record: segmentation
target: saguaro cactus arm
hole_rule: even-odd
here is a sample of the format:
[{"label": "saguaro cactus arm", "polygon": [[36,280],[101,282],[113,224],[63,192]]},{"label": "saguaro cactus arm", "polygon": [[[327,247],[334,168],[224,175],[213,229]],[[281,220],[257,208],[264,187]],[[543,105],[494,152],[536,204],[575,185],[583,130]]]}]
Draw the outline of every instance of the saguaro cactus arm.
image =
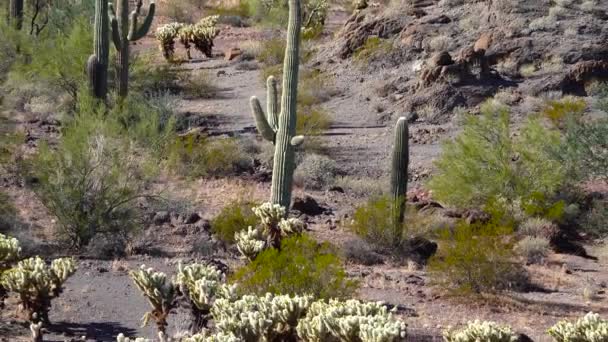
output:
[{"label": "saguaro cactus arm", "polygon": [[395,128],[391,175],[391,196],[395,206],[394,217],[396,225],[399,225],[403,222],[405,213],[405,205],[407,189],[407,174],[409,159],[409,146],[408,141],[409,137],[407,121],[405,117],[398,118],[398,120]]},{"label": "saguaro cactus arm", "polygon": [[89,58],[87,64],[87,70],[90,86],[95,97],[100,98],[105,98],[107,91],[107,75],[109,52],[109,22],[108,3],[104,0],[96,0],[95,5],[94,41],[94,53]]},{"label": "saguaro cactus arm", "polygon": [[109,3],[109,14],[111,26],[112,36],[112,40],[115,47],[118,51],[121,47],[121,39],[120,28],[118,24],[118,21],[116,17],[116,13],[114,7],[112,3]]},{"label": "saguaro cactus arm", "polygon": [[151,0],[148,12],[146,16],[142,25],[138,29],[138,18],[140,14],[141,8],[143,5],[142,0],[139,0],[134,11],[130,15],[130,19],[129,32],[127,38],[130,41],[136,41],[144,37],[148,32],[151,26],[154,17],[155,11],[155,4],[154,0]]}]

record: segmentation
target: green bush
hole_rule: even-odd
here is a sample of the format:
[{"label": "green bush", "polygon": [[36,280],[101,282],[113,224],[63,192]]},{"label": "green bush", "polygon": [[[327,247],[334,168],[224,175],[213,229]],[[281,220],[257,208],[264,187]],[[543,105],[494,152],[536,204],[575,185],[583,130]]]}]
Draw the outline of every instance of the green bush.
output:
[{"label": "green bush", "polygon": [[400,254],[400,242],[405,240],[407,233],[407,221],[402,225],[402,229],[399,236],[395,236],[395,232],[393,218],[392,200],[385,196],[372,200],[358,207],[353,214],[353,218],[349,226],[350,229],[362,238],[383,252],[388,252],[392,254]]},{"label": "green bush", "polygon": [[584,216],[581,223],[581,230],[586,233],[594,237],[601,238],[605,238],[608,234],[608,200],[595,199],[592,204],[591,208]]},{"label": "green bush", "polygon": [[294,181],[299,184],[308,188],[317,190],[321,190],[333,185],[335,178],[339,171],[336,162],[328,157],[316,154],[306,154],[301,162],[298,164],[294,174]]},{"label": "green bush", "polygon": [[253,212],[252,208],[260,204],[245,200],[236,200],[225,206],[215,218],[211,221],[211,228],[214,234],[222,241],[228,243],[235,243],[235,233],[246,229],[250,226],[254,227],[258,224],[258,219]]},{"label": "green bush", "polygon": [[451,291],[463,293],[484,293],[516,288],[526,285],[527,277],[520,265],[514,262],[513,245],[509,237],[512,232],[512,228],[504,225],[495,219],[490,222],[471,225],[462,222],[453,229],[446,229],[441,235],[438,252],[429,262],[429,271],[433,281]]},{"label": "green bush", "polygon": [[[288,10],[287,1],[279,0],[247,0],[242,2],[242,11],[246,9],[249,16],[256,22],[266,25],[283,27],[287,24]],[[301,5],[302,11],[302,25],[305,32],[309,30],[318,30],[323,28],[327,14],[328,4],[328,0],[304,0]]]},{"label": "green bush", "polygon": [[130,235],[138,226],[139,219],[135,201],[148,195],[145,185],[147,167],[145,156],[123,137],[121,126],[99,116],[87,115],[77,115],[65,128],[61,139],[56,148],[52,149],[42,144],[37,154],[28,161],[30,173],[39,181],[33,184],[34,190],[42,203],[57,220],[59,237],[67,241],[71,247],[79,248],[85,246],[98,234],[104,234],[126,242]]},{"label": "green bush", "polygon": [[526,236],[522,240],[518,241],[515,247],[515,251],[520,255],[525,258],[527,263],[541,263],[545,258],[548,254],[550,250],[550,242],[546,238],[538,237],[534,237]]},{"label": "green bush", "polygon": [[393,48],[393,43],[391,40],[383,39],[375,36],[371,36],[366,39],[364,44],[354,52],[353,59],[361,64],[365,64],[369,63],[372,59],[376,57],[385,55],[390,52]]},{"label": "green bush", "polygon": [[10,197],[4,192],[0,191],[0,232],[4,232],[9,230],[12,226],[15,219],[17,213],[15,208],[11,201]]},{"label": "green bush", "polygon": [[437,199],[450,205],[465,207],[483,206],[492,199],[501,198],[508,202],[521,201],[526,205],[547,208],[551,206],[553,197],[565,180],[565,171],[563,165],[555,156],[555,151],[560,144],[559,133],[545,128],[537,117],[527,121],[516,137],[512,134],[510,126],[510,116],[508,108],[489,101],[481,106],[481,116],[468,116],[462,133],[452,141],[447,142],[444,146],[442,154],[436,162],[437,172],[428,185]]},{"label": "green bush", "polygon": [[237,283],[241,292],[251,294],[263,295],[268,292],[275,294],[309,294],[317,298],[345,298],[351,296],[356,288],[356,283],[348,279],[342,265],[342,260],[334,254],[334,249],[327,243],[318,244],[315,240],[305,235],[288,237],[281,242],[281,251],[271,248],[262,252],[249,264],[236,271],[232,278],[233,282]]}]

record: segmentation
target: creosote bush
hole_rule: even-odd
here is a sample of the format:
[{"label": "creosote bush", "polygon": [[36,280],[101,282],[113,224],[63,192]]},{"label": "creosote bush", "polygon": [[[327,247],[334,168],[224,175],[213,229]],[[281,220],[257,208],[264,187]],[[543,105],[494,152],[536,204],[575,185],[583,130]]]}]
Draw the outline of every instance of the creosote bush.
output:
[{"label": "creosote bush", "polygon": [[306,154],[301,162],[298,164],[294,174],[294,182],[310,189],[319,190],[325,189],[333,185],[336,177],[339,171],[337,164],[334,160],[322,155],[314,154]]},{"label": "creosote bush", "polygon": [[225,206],[220,212],[211,222],[211,228],[214,234],[222,241],[228,243],[235,243],[235,234],[257,224],[258,220],[257,216],[253,212],[251,208],[259,204],[245,200],[236,200]]},{"label": "creosote bush", "polygon": [[263,295],[268,292],[276,294],[310,294],[317,298],[343,298],[352,294],[356,287],[356,282],[347,279],[346,273],[342,266],[342,260],[334,254],[333,248],[327,243],[319,244],[311,238],[305,235],[288,237],[282,241],[280,250],[273,248],[263,251],[249,264],[241,268],[231,277],[231,281],[237,284],[239,291],[243,293]]},{"label": "creosote bush", "polygon": [[517,242],[515,246],[515,251],[519,254],[524,257],[527,263],[541,263],[550,251],[550,243],[547,239],[540,237],[530,237],[528,236]]}]

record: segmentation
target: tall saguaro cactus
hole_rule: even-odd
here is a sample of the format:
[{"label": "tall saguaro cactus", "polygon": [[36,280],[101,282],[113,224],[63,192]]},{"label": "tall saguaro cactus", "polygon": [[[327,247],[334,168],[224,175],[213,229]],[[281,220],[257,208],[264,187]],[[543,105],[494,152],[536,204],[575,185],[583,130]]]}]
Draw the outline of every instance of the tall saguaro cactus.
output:
[{"label": "tall saguaro cactus", "polygon": [[303,136],[296,136],[296,123],[298,71],[301,22],[301,7],[300,0],[289,0],[289,16],[286,51],[283,69],[282,94],[280,112],[277,103],[277,92],[275,79],[271,76],[268,80],[268,92],[267,105],[268,113],[264,113],[259,101],[255,96],[251,98],[251,106],[258,130],[264,138],[274,143],[275,149],[271,193],[271,202],[286,208],[290,207],[294,167],[295,169],[294,154],[295,147],[303,142]]},{"label": "tall saguaro cactus", "polygon": [[408,175],[409,151],[409,139],[408,124],[405,117],[400,117],[397,122],[394,133],[394,142],[392,159],[391,180],[390,189],[393,208],[393,216],[395,229],[399,229],[394,236],[399,236],[405,216],[405,211]]},{"label": "tall saguaro cactus", "polygon": [[107,93],[107,78],[108,70],[109,48],[109,19],[108,4],[107,0],[96,0],[95,7],[94,42],[94,54],[90,56],[87,65],[87,70],[91,89],[94,96],[101,99],[105,98]]},{"label": "tall saguaro cactus", "polygon": [[155,5],[154,0],[151,0],[148,12],[141,26],[138,28],[138,18],[143,5],[142,0],[137,0],[136,9],[129,14],[129,0],[115,0],[116,13],[113,5],[110,11],[110,15],[112,23],[112,39],[117,51],[117,61],[116,65],[117,79],[117,88],[119,97],[126,97],[128,93],[129,71],[129,44],[144,37],[148,32],[151,26],[154,16],[155,10]]},{"label": "tall saguaro cactus", "polygon": [[9,9],[9,18],[14,28],[21,31],[23,21],[24,1],[22,0],[10,0]]}]

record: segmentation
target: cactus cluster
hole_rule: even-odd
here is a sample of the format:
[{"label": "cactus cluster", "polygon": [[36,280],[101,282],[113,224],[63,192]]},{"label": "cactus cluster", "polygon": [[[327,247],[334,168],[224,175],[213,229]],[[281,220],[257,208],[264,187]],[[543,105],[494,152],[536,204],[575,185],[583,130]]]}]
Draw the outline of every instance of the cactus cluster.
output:
[{"label": "cactus cluster", "polygon": [[561,321],[549,329],[548,332],[556,342],[598,342],[608,341],[608,321],[603,319],[597,314],[590,312],[583,317],[575,322]]},{"label": "cactus cluster", "polygon": [[407,333],[407,327],[404,322],[394,319],[386,307],[380,303],[367,303],[356,300],[349,300],[342,302],[334,300],[328,302],[318,301],[311,305],[306,316],[300,321],[297,327],[298,334],[303,340],[312,342],[331,341],[381,341],[386,342],[405,341]]},{"label": "cactus cluster", "polygon": [[175,53],[175,40],[177,37],[186,50],[188,59],[191,59],[191,47],[193,46],[207,57],[212,57],[212,51],[214,44],[214,40],[220,32],[216,25],[219,19],[219,15],[212,15],[204,18],[194,25],[179,23],[171,23],[158,27],[156,33],[156,38],[159,42],[163,56],[167,61],[172,61]]},{"label": "cactus cluster", "polygon": [[19,257],[21,252],[21,248],[19,242],[16,238],[9,237],[2,234],[0,234],[0,274],[3,268],[7,267],[9,263],[16,261]]},{"label": "cactus cluster", "polygon": [[478,341],[497,342],[514,342],[518,340],[517,334],[512,331],[510,327],[500,325],[494,322],[488,321],[482,321],[477,320],[468,323],[467,326],[462,329],[458,330],[449,329],[443,333],[445,342],[474,342]]},{"label": "cactus cluster", "polygon": [[225,284],[225,274],[212,265],[196,264],[186,266],[178,265],[178,271],[175,282],[179,286],[181,293],[185,294],[189,301],[194,321],[190,330],[199,331],[206,326],[209,319],[211,308],[216,299],[220,298],[232,300],[236,298],[236,285],[231,285]]},{"label": "cactus cluster", "polygon": [[282,93],[280,108],[278,104],[278,93],[274,77],[269,77],[267,83],[267,106],[268,110],[265,114],[259,101],[255,96],[251,98],[251,106],[257,129],[263,138],[271,142],[275,145],[270,202],[289,209],[291,203],[291,196],[295,163],[294,159],[295,147],[303,143],[303,137],[295,135],[297,118],[297,89],[299,65],[299,56],[301,25],[301,7],[300,0],[289,0],[289,17],[287,35],[287,41],[283,68]]},{"label": "cactus cluster", "polygon": [[143,4],[142,0],[137,0],[135,10],[130,13],[129,6],[130,0],[115,0],[116,11],[113,6],[110,6],[110,17],[112,28],[112,39],[117,52],[116,75],[117,73],[117,92],[120,97],[126,97],[128,93],[129,71],[129,50],[130,44],[146,36],[151,26],[155,12],[155,4],[154,0],[150,1],[148,12],[142,24],[138,26],[138,20]]},{"label": "cactus cluster", "polygon": [[1,285],[8,290],[18,294],[23,309],[30,320],[36,323],[40,321],[48,324],[48,314],[51,304],[51,300],[57,297],[62,293],[64,282],[75,272],[76,268],[75,261],[70,258],[64,258],[53,260],[49,267],[40,257],[33,257],[19,262],[15,267],[10,269],[2,274]]},{"label": "cactus cluster", "polygon": [[150,319],[154,320],[160,333],[165,333],[167,322],[167,318],[171,311],[175,306],[178,293],[175,282],[168,280],[166,274],[160,272],[156,272],[151,268],[147,268],[143,264],[139,270],[131,271],[130,275],[135,284],[146,298],[152,307],[151,311],[144,314],[143,319],[143,325],[146,326]]},{"label": "cactus cluster", "polygon": [[301,233],[304,228],[304,223],[298,219],[292,218],[285,219],[286,209],[280,205],[267,202],[257,207],[252,208],[253,213],[260,219],[260,225],[256,227],[250,227],[246,230],[235,233],[235,239],[237,247],[241,254],[247,259],[252,260],[262,251],[267,248],[275,248],[280,249],[280,244],[282,239],[287,236]]}]

